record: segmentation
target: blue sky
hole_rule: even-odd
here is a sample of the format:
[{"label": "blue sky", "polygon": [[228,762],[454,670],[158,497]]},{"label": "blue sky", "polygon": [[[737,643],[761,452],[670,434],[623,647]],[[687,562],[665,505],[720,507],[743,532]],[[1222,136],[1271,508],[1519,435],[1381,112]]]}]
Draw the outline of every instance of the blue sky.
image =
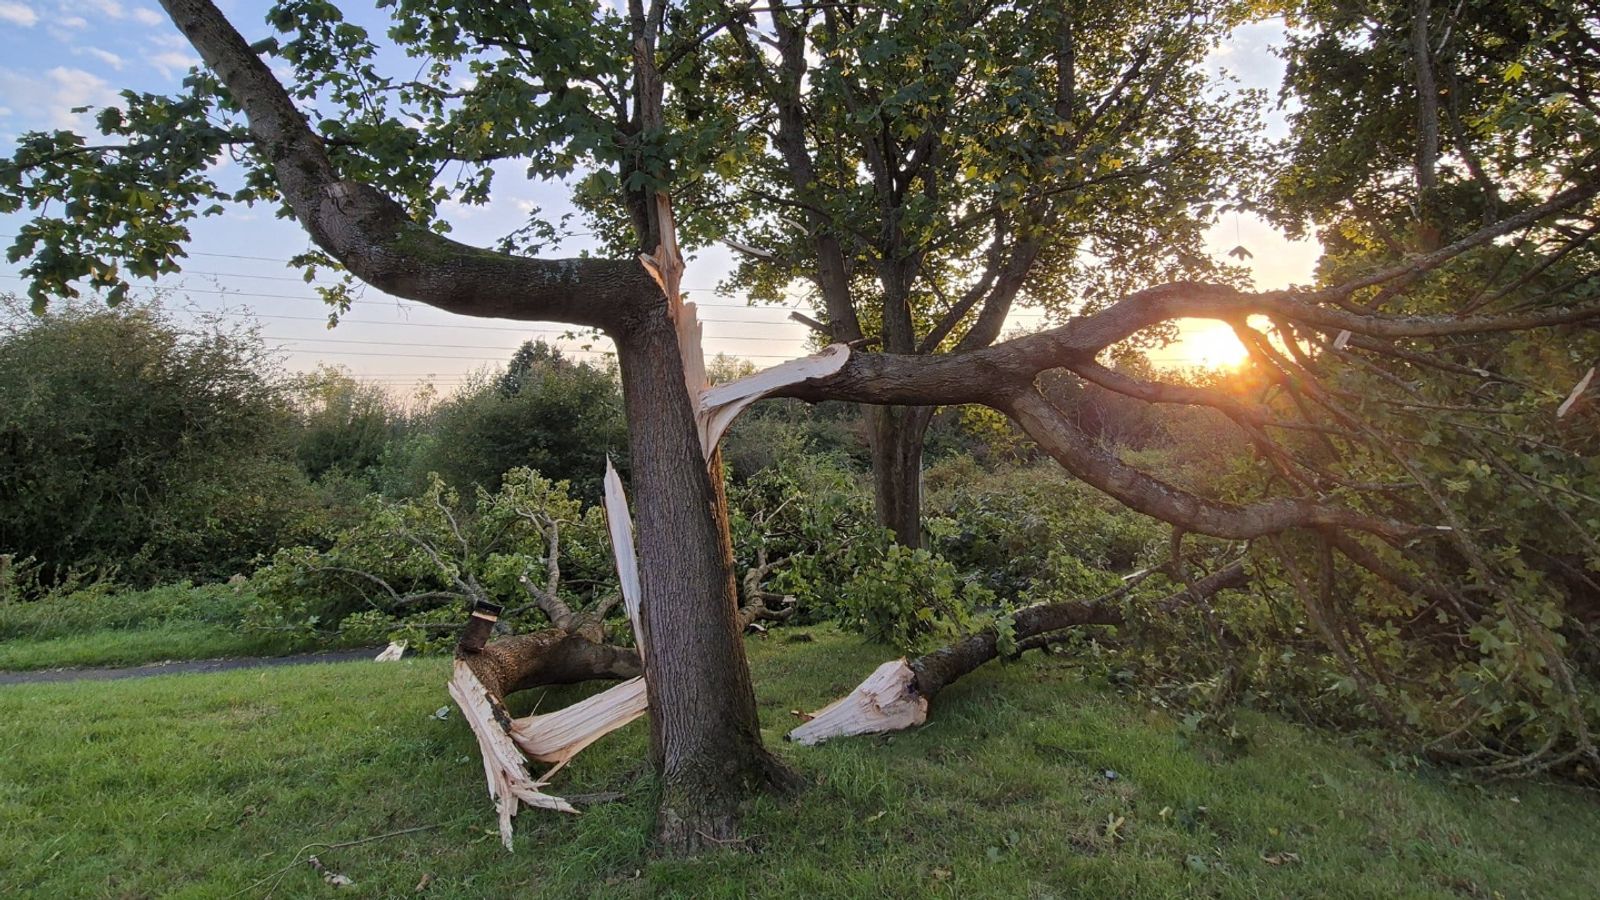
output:
[{"label": "blue sky", "polygon": [[[169,308],[222,313],[232,321],[257,321],[269,343],[281,348],[290,371],[332,363],[405,394],[428,382],[447,394],[469,372],[504,361],[521,341],[538,336],[589,359],[610,347],[605,341],[563,339],[561,325],[478,319],[444,313],[368,289],[337,329],[325,328],[326,309],[284,260],[307,249],[307,240],[294,224],[274,219],[270,211],[240,207],[198,225],[183,277],[163,279]],[[0,0],[0,150],[7,152],[16,136],[28,130],[70,128],[86,131],[85,117],[69,112],[74,107],[114,104],[119,90],[174,91],[197,56],[154,3],[131,0]],[[684,281],[706,320],[706,352],[742,356],[763,367],[804,352],[806,329],[787,320],[787,308],[748,308],[741,298],[712,292],[730,262],[727,252],[718,248],[692,260]],[[498,179],[495,201],[486,207],[447,208],[456,239],[486,244],[516,227],[533,204],[552,214],[568,208],[562,185],[534,183],[509,170]],[[1213,230],[1212,248],[1219,254],[1241,242],[1252,250],[1257,283],[1264,288],[1309,280],[1315,245],[1290,244],[1258,220],[1228,217]],[[1243,85],[1276,88],[1282,67],[1268,50],[1282,35],[1275,25],[1248,26],[1212,56],[1212,66],[1235,73]],[[1159,355],[1177,364],[1199,363],[1221,352],[1216,344],[1229,340],[1210,323],[1191,323],[1184,340]],[[265,3],[223,1],[219,4],[249,40],[266,36]],[[18,266],[0,261],[0,292],[21,290]],[[0,245],[8,245],[23,217],[0,215]],[[1012,319],[1017,328],[1038,326],[1040,314],[1022,309]],[[585,248],[584,239],[573,239],[557,252],[569,256]]]}]

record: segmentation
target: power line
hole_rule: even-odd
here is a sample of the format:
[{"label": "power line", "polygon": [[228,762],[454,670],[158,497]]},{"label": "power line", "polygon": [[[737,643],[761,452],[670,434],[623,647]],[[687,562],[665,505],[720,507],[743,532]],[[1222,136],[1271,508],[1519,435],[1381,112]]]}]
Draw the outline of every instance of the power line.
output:
[{"label": "power line", "polygon": [[[521,345],[510,347],[489,347],[476,344],[448,344],[432,342],[402,342],[365,339],[343,339],[293,336],[285,335],[263,335],[263,338],[271,340],[287,340],[320,343],[341,343],[466,349],[515,351]],[[795,343],[794,339],[762,337],[742,337],[736,336],[725,338],[714,336],[706,336],[706,340],[750,341],[772,343]],[[543,331],[530,331],[529,334],[544,334],[562,337],[563,332]]]},{"label": "power line", "polygon": [[[304,279],[292,276],[191,270],[180,274],[210,277],[229,278],[247,278],[304,283]],[[815,306],[786,306],[778,304],[718,303],[695,301],[697,306],[738,309],[786,311],[804,311]],[[190,251],[189,255],[271,262],[286,265],[291,263],[287,259],[239,254],[216,253],[201,251]],[[720,297],[749,299],[747,295],[710,288],[683,286],[682,290],[688,293],[700,293]],[[280,295],[250,294],[239,292],[224,292],[231,294],[277,299],[312,300],[323,302],[320,298],[292,297]],[[1048,313],[1022,310],[1015,310],[1008,314],[1012,317],[1045,318]],[[425,304],[397,300],[395,304],[410,308],[423,307],[432,308]],[[7,274],[0,277],[22,280],[24,276]],[[199,289],[180,288],[184,290],[201,293],[224,293],[203,291]],[[15,238],[15,234],[0,234],[0,239]]]},{"label": "power line", "polygon": [[[219,290],[172,286],[167,289],[186,294],[200,294],[224,297],[279,300],[327,304],[322,298],[304,296],[228,290]],[[785,321],[765,321],[731,318],[701,317],[700,322],[762,327],[803,328],[801,324]],[[353,302],[351,306],[369,309],[387,305],[380,300],[362,300]],[[391,305],[405,309],[436,309],[425,304],[396,301]],[[724,307],[759,311],[767,309],[777,312],[783,310],[776,307]],[[3,278],[22,279],[19,275],[0,274]],[[145,290],[160,290],[163,286],[154,286]]]}]

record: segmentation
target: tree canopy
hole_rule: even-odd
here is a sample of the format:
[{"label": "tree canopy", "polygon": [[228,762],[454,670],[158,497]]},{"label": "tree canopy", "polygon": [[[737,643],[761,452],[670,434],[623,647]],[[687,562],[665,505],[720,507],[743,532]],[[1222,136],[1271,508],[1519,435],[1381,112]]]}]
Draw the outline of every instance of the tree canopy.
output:
[{"label": "tree canopy", "polygon": [[[602,328],[617,341],[629,433],[656,764],[664,779],[662,837],[680,847],[728,836],[742,795],[790,779],[762,747],[739,634],[727,514],[693,307],[681,301],[679,247],[741,234],[756,259],[739,277],[770,290],[801,273],[816,280],[834,348],[771,395],[914,408],[978,403],[1005,415],[1077,479],[1173,528],[1167,571],[1186,586],[1148,611],[1176,617],[1244,578],[1244,553],[1269,583],[1300,602],[1323,643],[1383,720],[1448,752],[1510,770],[1596,760],[1594,703],[1570,646],[1588,627],[1572,598],[1594,586],[1592,427],[1585,394],[1596,353],[1595,195],[1594,18],[1544,6],[1296,8],[1289,95],[1302,104],[1287,154],[1266,157],[1281,221],[1318,224],[1330,250],[1315,285],[1249,291],[1227,269],[1193,257],[1198,228],[1251,176],[1253,96],[1230,99],[1201,89],[1198,56],[1241,12],[1222,7],[953,4],[739,6],[705,3],[568,4],[528,9],[397,2],[385,48],[328,2],[282,2],[268,16],[276,35],[251,45],[209,0],[163,0],[206,64],[178,98],[131,95],[96,120],[112,145],[63,132],[27,136],[0,170],[0,209],[36,211],[12,248],[40,304],[84,281],[118,299],[127,277],[175,269],[192,220],[226,197],[279,204],[321,249],[304,264],[339,263],[356,279],[448,311]],[[1147,403],[1212,408],[1232,422],[1257,455],[1238,485],[1184,486],[1095,441],[1047,386],[1070,378]],[[582,205],[613,237],[611,258],[544,259],[526,255],[554,225],[534,222],[496,248],[469,247],[442,235],[441,200],[488,201],[493,163],[512,160],[542,177],[575,176]],[[1227,322],[1252,356],[1239,383],[1192,384],[1105,365],[1104,356],[1192,316]],[[895,682],[912,708],[961,671],[1000,652],[999,624]],[[884,413],[877,440],[905,482],[921,453],[915,412]],[[1023,291],[1073,315],[1051,329],[996,342],[1007,311]],[[1028,628],[1127,621],[1108,601],[1030,611]],[[224,192],[209,164],[227,147],[240,155],[245,186]],[[1442,660],[1422,682],[1395,672],[1418,658]],[[1356,613],[1339,606],[1346,584],[1369,586]],[[1538,530],[1511,512],[1549,511]],[[1450,711],[1433,719],[1415,715],[1428,702]],[[390,48],[416,59],[389,66]]]}]

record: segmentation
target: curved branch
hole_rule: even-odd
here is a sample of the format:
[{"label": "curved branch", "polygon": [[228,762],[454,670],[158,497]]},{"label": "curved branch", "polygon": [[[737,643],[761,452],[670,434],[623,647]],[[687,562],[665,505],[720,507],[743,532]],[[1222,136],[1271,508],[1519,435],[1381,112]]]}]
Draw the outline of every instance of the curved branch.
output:
[{"label": "curved branch", "polygon": [[1002,409],[1049,454],[1074,475],[1133,509],[1196,533],[1230,539],[1251,539],[1295,528],[1345,528],[1371,533],[1394,545],[1437,530],[1364,514],[1348,508],[1298,499],[1265,500],[1241,506],[1212,501],[1180,489],[1124,464],[1095,445],[1093,441],[1070,422],[1036,390],[1017,393]]},{"label": "curved branch", "polygon": [[279,190],[312,240],[363,281],[391,294],[461,314],[525,320],[552,320],[593,327],[620,328],[639,305],[660,293],[636,262],[589,259],[539,260],[479,249],[450,240],[413,221],[399,203],[372,186],[342,178],[333,165],[321,140],[266,65],[210,0],[161,0],[168,15],[244,110],[251,135],[271,162]]}]

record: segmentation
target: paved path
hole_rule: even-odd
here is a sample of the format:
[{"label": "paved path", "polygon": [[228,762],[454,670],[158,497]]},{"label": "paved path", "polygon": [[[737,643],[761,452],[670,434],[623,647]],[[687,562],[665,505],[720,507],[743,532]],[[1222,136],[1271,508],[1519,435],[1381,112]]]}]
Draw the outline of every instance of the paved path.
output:
[{"label": "paved path", "polygon": [[49,683],[88,680],[109,680],[177,674],[204,673],[242,669],[300,665],[305,664],[372,660],[383,648],[376,647],[367,649],[323,651],[276,657],[251,657],[182,661],[171,661],[128,667],[78,668],[9,672],[0,672],[0,685]]}]

